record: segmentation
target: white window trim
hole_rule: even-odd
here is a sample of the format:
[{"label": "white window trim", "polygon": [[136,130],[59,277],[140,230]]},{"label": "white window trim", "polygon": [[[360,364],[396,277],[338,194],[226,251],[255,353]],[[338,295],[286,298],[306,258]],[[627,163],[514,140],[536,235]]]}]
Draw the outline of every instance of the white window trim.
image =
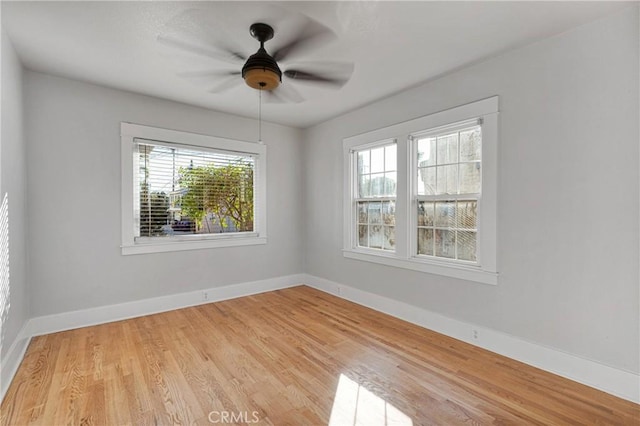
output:
[{"label": "white window trim", "polygon": [[[497,260],[497,177],[499,96],[495,96],[348,138],[343,140],[344,172],[343,224],[344,228],[343,255],[347,258],[440,275],[492,285],[498,284]],[[481,213],[478,226],[478,253],[482,255],[477,265],[467,264],[431,258],[425,258],[412,255],[410,233],[415,222],[413,215],[415,211],[412,188],[413,182],[409,172],[412,162],[412,144],[408,141],[411,135],[423,135],[425,131],[435,130],[457,123],[475,119],[482,119],[482,180]],[[398,164],[397,170],[396,217],[396,251],[392,252],[358,248],[355,242],[355,213],[352,207],[355,187],[352,162],[353,151],[377,141],[396,139]]]},{"label": "white window trim", "polygon": [[[262,144],[228,139],[205,135],[121,122],[121,179],[122,255],[128,255],[176,251],[225,247],[267,244],[266,223],[266,146]],[[168,143],[172,145],[182,145],[213,150],[234,151],[256,155],[256,170],[257,184],[254,192],[257,206],[254,221],[254,232],[227,234],[219,234],[188,238],[135,240],[134,227],[134,193],[133,189],[134,175],[134,142],[136,138]]]}]

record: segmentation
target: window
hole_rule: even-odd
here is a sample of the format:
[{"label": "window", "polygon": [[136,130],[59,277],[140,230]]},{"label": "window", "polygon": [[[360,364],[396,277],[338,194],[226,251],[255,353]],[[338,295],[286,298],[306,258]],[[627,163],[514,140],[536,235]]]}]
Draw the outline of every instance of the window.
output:
[{"label": "window", "polygon": [[122,122],[122,193],[123,254],[131,254],[265,243],[265,173],[266,149],[264,145],[131,124]]},{"label": "window", "polygon": [[393,251],[395,247],[395,206],[396,184],[396,145],[394,141],[371,148],[358,150],[354,156],[357,170],[357,196],[356,201],[358,236],[357,247],[380,249]]},{"label": "window", "polygon": [[345,232],[344,253],[346,257],[491,284],[497,284],[496,252],[497,130],[498,98],[494,97],[345,139],[343,143],[345,155]]},{"label": "window", "polygon": [[414,252],[419,256],[428,256],[477,263],[477,222],[478,204],[481,193],[481,155],[482,135],[481,126],[476,120],[470,123],[459,123],[453,128],[448,128],[426,134],[410,136],[412,153],[414,157],[412,164],[412,175],[416,184],[413,193],[414,204],[418,207],[416,211],[417,227],[417,245]]}]

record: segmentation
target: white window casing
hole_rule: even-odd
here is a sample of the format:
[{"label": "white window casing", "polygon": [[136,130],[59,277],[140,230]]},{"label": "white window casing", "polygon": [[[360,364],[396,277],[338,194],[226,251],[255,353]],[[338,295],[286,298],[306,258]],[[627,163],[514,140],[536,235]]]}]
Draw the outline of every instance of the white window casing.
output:
[{"label": "white window casing", "polygon": [[[122,254],[126,255],[247,245],[266,244],[266,146],[262,144],[235,140],[135,124],[123,122],[121,126],[121,176]],[[140,210],[139,201],[135,196],[139,183],[136,147],[141,141],[155,146],[214,153],[236,153],[253,158],[253,174],[254,184],[253,188],[254,204],[253,229],[249,232],[237,232],[185,235],[179,235],[158,238],[138,236],[140,224],[137,220],[136,209]]]},{"label": "white window casing", "polygon": [[[494,285],[498,282],[496,251],[497,229],[497,213],[498,97],[495,96],[348,138],[343,140],[344,169],[344,231],[343,254],[348,258]],[[478,206],[476,248],[477,259],[473,263],[429,256],[418,256],[416,251],[417,241],[417,204],[415,167],[416,161],[416,147],[413,141],[417,136],[421,138],[463,128],[472,124],[479,124],[481,128],[481,193],[477,194]],[[397,186],[395,210],[395,251],[365,249],[357,246],[357,236],[355,200],[357,188],[354,153],[385,140],[397,140]],[[457,198],[444,196],[443,199]]]}]

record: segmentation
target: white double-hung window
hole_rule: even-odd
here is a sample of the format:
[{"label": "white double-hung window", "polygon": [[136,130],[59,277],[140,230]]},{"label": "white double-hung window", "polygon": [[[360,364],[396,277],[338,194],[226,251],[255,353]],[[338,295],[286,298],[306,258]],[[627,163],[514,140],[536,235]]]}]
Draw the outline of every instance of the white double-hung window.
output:
[{"label": "white double-hung window", "polygon": [[357,176],[355,181],[357,186],[354,190],[355,194],[353,207],[357,212],[356,216],[357,228],[357,247],[391,251],[395,251],[395,209],[396,187],[396,144],[394,140],[375,143],[373,146],[361,147],[352,155]]},{"label": "white double-hung window", "polygon": [[477,118],[469,122],[456,123],[453,125],[410,136],[410,146],[412,157],[411,172],[413,180],[412,196],[416,209],[413,217],[417,232],[416,246],[411,248],[415,255],[459,261],[463,263],[476,264],[478,260],[477,246],[478,218],[478,207],[481,195],[482,181],[482,126]]},{"label": "white double-hung window", "polygon": [[122,254],[132,254],[266,243],[265,186],[266,147],[261,144],[232,140],[127,123],[122,123]]},{"label": "white double-hung window", "polygon": [[491,284],[497,284],[496,250],[497,196],[497,134],[498,97],[493,97],[349,138],[343,141],[345,156],[345,228],[344,253],[346,257]]}]

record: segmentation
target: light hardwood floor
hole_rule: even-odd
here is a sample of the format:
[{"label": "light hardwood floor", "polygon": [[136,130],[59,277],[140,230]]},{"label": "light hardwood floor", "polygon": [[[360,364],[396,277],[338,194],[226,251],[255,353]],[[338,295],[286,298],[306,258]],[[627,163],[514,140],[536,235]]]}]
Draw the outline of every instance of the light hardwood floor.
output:
[{"label": "light hardwood floor", "polygon": [[33,338],[22,364],[0,408],[2,425],[191,425],[224,424],[225,420],[239,423],[308,425],[379,424],[447,425],[464,424],[593,424],[640,425],[640,406],[310,288],[304,286]]}]

